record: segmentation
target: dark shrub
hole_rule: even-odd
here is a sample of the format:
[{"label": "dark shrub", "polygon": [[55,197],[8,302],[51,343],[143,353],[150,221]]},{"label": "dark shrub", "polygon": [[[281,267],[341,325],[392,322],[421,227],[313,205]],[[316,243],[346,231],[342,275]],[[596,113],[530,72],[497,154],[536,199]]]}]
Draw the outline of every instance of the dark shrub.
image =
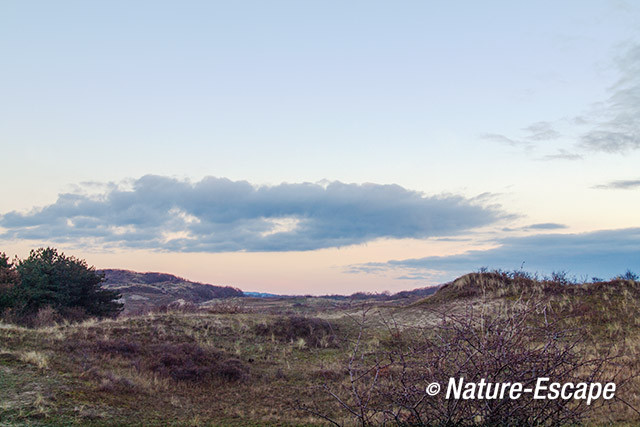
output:
[{"label": "dark shrub", "polygon": [[235,381],[243,379],[248,375],[248,369],[240,360],[234,359],[223,360],[223,354],[217,351],[203,348],[193,343],[183,343],[179,344],[161,344],[150,347],[150,354],[153,358],[149,365],[149,369],[165,377],[171,378],[177,381],[200,382],[205,382],[213,378],[218,378],[229,381]]},{"label": "dark shrub", "polygon": [[225,361],[220,364],[215,371],[215,375],[225,380],[230,381],[237,381],[242,380],[246,378],[248,374],[248,370],[241,360],[231,358]]},{"label": "dark shrub", "polygon": [[273,335],[276,338],[282,341],[291,342],[303,337],[309,347],[333,347],[337,346],[336,327],[326,320],[315,318],[309,318],[301,316],[293,315],[291,316],[281,317],[269,324],[260,324],[255,326],[255,331],[258,335],[269,336]]},{"label": "dark shrub", "polygon": [[140,353],[141,349],[139,343],[123,340],[104,340],[96,342],[96,346],[99,352],[115,355],[118,355],[126,357],[130,357],[136,354]]},{"label": "dark shrub", "polygon": [[218,362],[219,356],[218,352],[208,351],[195,344],[189,343],[184,343],[180,344],[160,344],[151,347],[151,353],[157,355],[149,366],[151,370],[165,377],[169,377],[179,381],[184,381],[203,382],[210,378],[213,368]]},{"label": "dark shrub", "polygon": [[624,280],[637,281],[640,279],[640,276],[637,274],[628,269],[624,274],[617,277]]}]

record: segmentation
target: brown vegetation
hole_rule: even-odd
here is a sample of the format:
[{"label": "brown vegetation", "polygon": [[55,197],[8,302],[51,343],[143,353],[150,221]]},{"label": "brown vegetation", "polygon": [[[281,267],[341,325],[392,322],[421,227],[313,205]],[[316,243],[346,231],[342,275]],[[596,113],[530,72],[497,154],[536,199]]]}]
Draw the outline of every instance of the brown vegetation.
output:
[{"label": "brown vegetation", "polygon": [[[423,299],[351,302],[319,298],[230,299],[204,305],[183,305],[141,315],[72,324],[64,321],[33,329],[0,323],[0,422],[5,424],[102,425],[137,423],[147,425],[241,425],[324,424],[330,419],[344,426],[363,421],[374,425],[387,419],[390,424],[445,423],[445,418],[468,424],[488,423],[511,416],[529,424],[570,422],[630,425],[640,422],[640,397],[636,392],[640,387],[640,328],[638,284],[631,280],[621,280],[581,285],[560,285],[526,278],[501,281],[501,275],[475,273],[441,289],[436,295]],[[533,370],[555,378],[613,379],[620,384],[615,401],[579,408],[551,406],[556,412],[522,401],[479,406],[470,402],[453,409],[451,402],[423,398],[425,382],[444,381],[449,376],[464,375],[471,379],[484,375],[497,380],[531,379]],[[479,349],[473,358],[465,357],[472,348]]]}]

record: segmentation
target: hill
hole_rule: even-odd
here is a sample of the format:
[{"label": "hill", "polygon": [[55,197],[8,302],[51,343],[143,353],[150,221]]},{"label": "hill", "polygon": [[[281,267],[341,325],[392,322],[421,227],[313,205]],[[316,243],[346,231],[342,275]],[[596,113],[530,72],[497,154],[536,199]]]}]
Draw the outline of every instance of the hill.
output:
[{"label": "hill", "polygon": [[448,283],[441,285],[433,295],[419,300],[413,304],[441,304],[458,300],[489,299],[503,299],[534,298],[548,302],[556,302],[562,300],[575,301],[590,301],[591,308],[599,308],[612,300],[622,297],[628,297],[640,301],[640,281],[621,277],[614,278],[608,281],[600,281],[585,283],[581,283],[555,279],[538,279],[528,274],[523,274],[495,271],[493,272],[471,273],[462,276]]},{"label": "hill", "polygon": [[119,269],[104,269],[97,271],[105,275],[104,287],[109,289],[116,290],[122,294],[122,302],[124,302],[124,314],[131,314],[173,304],[190,303],[199,304],[214,299],[245,296],[241,290],[230,286],[220,286],[190,281],[170,274],[154,272],[143,273]]},{"label": "hill", "polygon": [[[608,282],[575,284],[495,272],[468,274],[442,286],[433,296],[380,300],[377,295],[342,301],[318,297],[244,298],[233,300],[210,299],[206,304],[186,305],[180,309],[73,324],[66,323],[31,329],[0,322],[0,424],[14,425],[239,425],[325,425],[330,418],[340,425],[354,425],[357,417],[368,417],[358,425],[381,425],[387,411],[396,411],[400,425],[501,425],[489,421],[518,417],[524,420],[516,425],[639,425],[640,390],[640,282],[618,278]],[[424,385],[434,381],[444,385],[450,377],[493,378],[494,382],[525,381],[532,373],[559,381],[616,381],[616,398],[609,401],[599,399],[590,405],[530,400],[501,400],[494,406],[480,400],[449,401],[441,395],[425,399]],[[160,290],[166,299],[189,295],[190,282],[172,275],[110,270],[107,286],[132,288],[127,297]],[[371,393],[366,408],[357,393]],[[447,424],[438,417],[444,414],[454,418]],[[546,423],[540,422],[538,416],[556,417]]]}]

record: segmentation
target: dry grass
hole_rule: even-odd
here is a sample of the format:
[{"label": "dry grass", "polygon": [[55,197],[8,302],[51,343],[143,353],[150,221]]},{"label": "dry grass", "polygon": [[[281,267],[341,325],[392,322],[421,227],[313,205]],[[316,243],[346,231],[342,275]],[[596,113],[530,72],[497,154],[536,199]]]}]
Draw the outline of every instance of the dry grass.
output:
[{"label": "dry grass", "polygon": [[25,352],[19,352],[18,355],[19,359],[24,362],[35,366],[39,369],[46,369],[48,366],[48,357],[44,354],[40,352],[36,351],[27,351]]},{"label": "dry grass", "polygon": [[[281,425],[322,424],[323,420],[300,409],[300,402],[312,403],[326,413],[339,414],[332,400],[319,387],[324,384],[337,386],[349,381],[346,365],[356,329],[354,322],[362,313],[362,307],[337,305],[334,301],[301,298],[281,301],[253,299],[192,311],[178,310],[105,320],[88,320],[78,324],[64,323],[33,329],[0,323],[0,420],[9,424],[96,425],[135,423],[149,425]],[[500,283],[498,277],[468,277],[420,303],[408,301],[406,305],[390,302],[369,304],[370,333],[361,346],[367,351],[375,351],[389,341],[389,331],[385,322],[394,321],[401,330],[438,324],[442,312],[460,312],[471,304],[477,309],[490,308],[505,312],[524,298],[540,298],[547,310],[568,328],[583,327],[587,335],[581,351],[586,355],[608,350],[619,352],[623,355],[612,369],[622,378],[632,378],[619,393],[632,406],[640,409],[640,382],[636,376],[640,371],[640,299],[638,286],[631,282],[606,283],[560,288],[533,281],[521,289],[519,281]],[[640,416],[622,402],[599,409],[590,416],[592,423],[630,425],[640,423]]]}]

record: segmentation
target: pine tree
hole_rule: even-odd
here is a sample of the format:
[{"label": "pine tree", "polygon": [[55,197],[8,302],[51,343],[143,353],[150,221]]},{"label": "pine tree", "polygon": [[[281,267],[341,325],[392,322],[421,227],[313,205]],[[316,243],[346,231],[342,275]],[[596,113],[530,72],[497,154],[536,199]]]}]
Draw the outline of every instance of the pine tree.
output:
[{"label": "pine tree", "polygon": [[117,315],[122,310],[122,304],[115,301],[121,296],[118,292],[101,288],[104,277],[96,272],[94,267],[89,267],[85,261],[72,257],[68,257],[53,248],[41,248],[31,251],[29,257],[19,262],[17,268],[20,278],[20,284],[15,287],[16,301],[21,312],[26,315],[35,313],[41,308],[50,306],[62,315],[69,309],[81,309],[89,316],[105,317]]},{"label": "pine tree", "polygon": [[15,288],[19,285],[20,281],[19,275],[14,265],[4,253],[0,253],[0,314],[2,314],[5,310],[13,305]]}]

